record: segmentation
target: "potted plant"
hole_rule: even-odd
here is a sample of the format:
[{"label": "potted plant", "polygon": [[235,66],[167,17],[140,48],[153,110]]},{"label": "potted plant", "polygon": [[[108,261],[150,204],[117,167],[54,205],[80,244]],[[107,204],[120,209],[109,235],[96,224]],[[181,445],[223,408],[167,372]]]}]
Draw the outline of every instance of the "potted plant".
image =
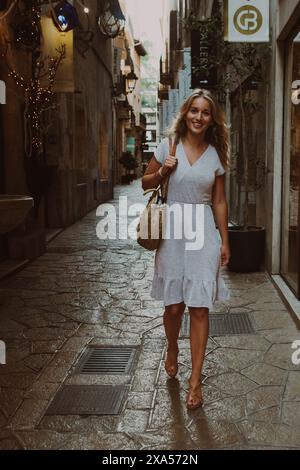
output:
[{"label": "potted plant", "polygon": [[133,178],[133,176],[130,172],[138,167],[138,162],[136,157],[129,151],[126,151],[122,153],[122,157],[118,160],[123,166],[125,169],[126,174],[122,176],[122,183],[125,184],[130,184]]},{"label": "potted plant", "polygon": [[265,246],[265,227],[256,225],[253,221],[257,220],[252,215],[252,223],[250,211],[252,202],[251,199],[255,197],[256,192],[263,187],[267,171],[264,163],[261,159],[257,147],[256,137],[252,135],[251,121],[254,116],[259,110],[260,106],[257,100],[257,96],[255,90],[249,90],[240,85],[236,106],[237,115],[239,116],[239,128],[236,132],[240,139],[238,145],[232,145],[232,150],[230,172],[235,179],[238,189],[237,213],[235,215],[236,224],[229,224],[228,230],[231,253],[230,261],[228,266],[230,271],[243,272],[253,272],[259,270],[264,260]]},{"label": "potted plant", "polygon": [[257,190],[263,187],[267,171],[264,161],[261,157],[258,146],[257,135],[253,136],[253,117],[258,117],[262,108],[259,97],[259,90],[264,84],[264,64],[267,58],[269,50],[269,46],[246,44],[228,45],[224,57],[228,65],[226,81],[236,85],[236,98],[235,102],[238,115],[239,126],[237,130],[241,143],[231,161],[231,174],[236,176],[236,182],[238,186],[241,205],[237,215],[237,224],[229,227],[229,239],[231,251],[231,258],[228,266],[230,271],[241,272],[253,272],[259,270],[264,261],[266,232],[264,226],[258,226],[250,220],[250,195],[255,196]]},{"label": "potted plant", "polygon": [[[264,65],[269,54],[269,45],[245,43],[227,43],[224,39],[224,25],[221,13],[219,9],[209,18],[199,19],[193,14],[186,22],[186,27],[193,31],[200,31],[206,47],[209,52],[209,60],[201,60],[192,57],[192,68],[193,74],[200,87],[204,85],[216,94],[223,103],[227,105],[226,97],[235,97],[235,104],[238,111],[237,129],[231,128],[232,136],[235,132],[239,137],[240,145],[235,155],[236,159],[230,162],[230,174],[236,176],[236,181],[240,206],[236,224],[229,224],[229,239],[231,251],[231,256],[229,267],[231,271],[250,272],[259,270],[264,259],[265,245],[265,228],[250,222],[250,195],[254,195],[256,190],[262,188],[267,170],[258,153],[253,152],[253,142],[251,138],[251,117],[258,113],[261,107],[259,103],[259,90],[264,84]],[[196,86],[194,78],[193,86]]]}]

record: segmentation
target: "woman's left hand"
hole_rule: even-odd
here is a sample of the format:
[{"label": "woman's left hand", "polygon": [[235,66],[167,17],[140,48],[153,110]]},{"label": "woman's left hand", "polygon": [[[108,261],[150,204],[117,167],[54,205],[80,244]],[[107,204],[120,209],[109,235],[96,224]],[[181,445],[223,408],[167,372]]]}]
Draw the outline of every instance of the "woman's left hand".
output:
[{"label": "woman's left hand", "polygon": [[228,244],[222,244],[221,249],[221,266],[225,266],[229,263],[230,255],[230,249]]}]

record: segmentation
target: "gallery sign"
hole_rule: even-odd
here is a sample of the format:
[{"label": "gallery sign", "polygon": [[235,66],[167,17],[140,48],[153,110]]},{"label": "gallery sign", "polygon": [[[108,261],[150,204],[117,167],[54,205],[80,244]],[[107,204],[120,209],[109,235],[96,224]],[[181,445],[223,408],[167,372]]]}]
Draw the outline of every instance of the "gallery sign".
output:
[{"label": "gallery sign", "polygon": [[224,2],[225,6],[225,40],[232,42],[269,42],[270,37],[269,30],[269,0],[227,0]]},{"label": "gallery sign", "polygon": [[213,89],[217,83],[217,76],[215,64],[215,52],[216,43],[215,38],[209,26],[209,22],[204,20],[201,23],[198,29],[191,31],[191,67],[192,71],[191,82],[192,89],[199,88]]}]

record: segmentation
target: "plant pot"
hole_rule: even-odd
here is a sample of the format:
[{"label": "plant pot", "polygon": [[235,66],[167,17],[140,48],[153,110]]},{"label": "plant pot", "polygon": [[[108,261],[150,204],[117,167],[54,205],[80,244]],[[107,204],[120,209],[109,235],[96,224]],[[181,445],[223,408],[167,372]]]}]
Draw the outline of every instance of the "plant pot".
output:
[{"label": "plant pot", "polygon": [[265,227],[260,227],[250,226],[246,231],[241,227],[231,227],[228,229],[231,254],[230,261],[228,267],[230,271],[237,272],[252,272],[259,271],[264,260],[265,248]]}]

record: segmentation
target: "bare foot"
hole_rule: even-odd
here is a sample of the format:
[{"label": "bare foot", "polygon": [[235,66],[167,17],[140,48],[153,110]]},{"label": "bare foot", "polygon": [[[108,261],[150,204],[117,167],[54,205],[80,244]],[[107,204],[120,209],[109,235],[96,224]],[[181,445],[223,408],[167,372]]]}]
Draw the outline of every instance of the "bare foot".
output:
[{"label": "bare foot", "polygon": [[167,353],[165,364],[165,369],[170,378],[174,378],[176,375],[178,371],[178,363],[177,359],[178,357],[179,349],[172,349],[168,348]]},{"label": "bare foot", "polygon": [[203,401],[201,385],[201,381],[194,383],[193,384],[190,378],[189,381],[189,389],[186,398],[186,405],[189,410],[193,410],[203,405]]}]

